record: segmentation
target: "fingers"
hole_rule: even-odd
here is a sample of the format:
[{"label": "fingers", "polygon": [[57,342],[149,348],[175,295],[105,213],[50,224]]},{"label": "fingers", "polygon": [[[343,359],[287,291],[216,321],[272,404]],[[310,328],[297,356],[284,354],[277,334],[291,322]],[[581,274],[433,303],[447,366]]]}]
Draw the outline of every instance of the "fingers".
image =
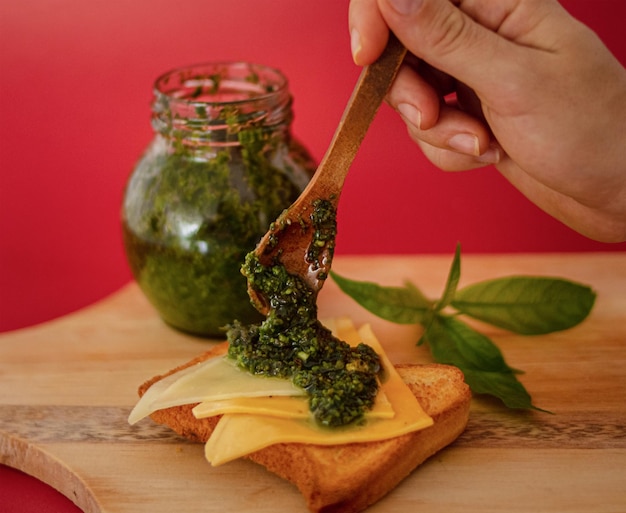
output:
[{"label": "fingers", "polygon": [[493,94],[504,90],[502,84],[512,80],[521,80],[526,76],[525,69],[536,57],[537,53],[548,53],[553,51],[571,23],[570,17],[557,0],[377,0],[378,11],[390,28],[411,52],[435,67],[457,78],[475,89]]},{"label": "fingers", "polygon": [[502,152],[498,145],[494,143],[492,148],[483,156],[477,157],[463,154],[456,151],[448,150],[433,146],[421,140],[417,140],[418,145],[426,157],[437,167],[445,171],[463,171],[481,168],[494,163],[493,160],[501,161]]},{"label": "fingers", "polygon": [[[407,125],[410,137],[422,147],[429,158],[446,170],[459,170],[464,162],[468,169],[498,162],[501,153],[492,145],[490,132],[485,123],[477,116],[445,103],[441,99],[452,85],[449,81],[425,70],[419,73],[405,64],[400,70],[386,100],[400,115]],[[455,152],[461,156],[454,157]]]},{"label": "fingers", "polygon": [[[379,0],[378,5],[381,14],[391,29],[407,48],[410,52],[424,60],[436,68],[447,73],[472,86],[484,86],[485,82],[501,80],[503,71],[493,66],[501,62],[507,67],[507,63],[516,58],[513,45],[507,45],[507,41],[491,30],[481,25],[448,0]],[[497,4],[497,2],[483,0],[484,5]],[[508,4],[511,0],[503,0]]]},{"label": "fingers", "polygon": [[[362,65],[372,63],[383,50],[388,38],[388,24],[414,55],[430,57],[431,52],[437,56],[432,62],[451,60],[457,63],[452,66],[466,65],[465,53],[473,47],[468,43],[490,45],[500,37],[475,22],[474,16],[491,28],[501,24],[506,12],[505,4],[518,3],[511,0],[465,0],[469,14],[463,12],[448,0],[350,0],[349,19],[353,56],[356,63]],[[481,104],[471,90],[450,77],[451,73],[443,73],[432,66],[421,65],[414,58],[413,67],[406,65],[402,67],[387,98],[388,103],[395,108],[407,124],[409,133],[424,151],[428,158],[443,169],[450,170],[469,169],[498,162],[503,151],[492,142],[491,133],[484,121]],[[462,106],[447,106],[443,101],[444,95],[456,92]],[[482,79],[490,71],[471,70]],[[493,9],[479,9],[481,3],[495,4]],[[483,61],[480,68],[488,67],[490,63]],[[455,56],[455,51],[462,53],[461,57]]]},{"label": "fingers", "polygon": [[362,66],[372,63],[378,58],[387,44],[389,29],[380,12],[377,5],[377,0],[351,0],[349,8],[349,24],[351,47],[353,59],[356,64]]},{"label": "fingers", "polygon": [[555,0],[464,0],[457,2],[460,10],[469,16],[472,20],[509,41],[535,48],[550,50],[562,36],[562,32],[570,24],[568,20],[570,17],[562,6]]},{"label": "fingers", "polygon": [[502,150],[490,137],[487,128],[475,118],[457,110],[444,105],[440,111],[438,122],[432,128],[425,130],[419,128],[407,121],[408,132],[411,137],[420,147],[428,159],[441,169],[448,171],[455,171],[472,169],[498,163],[502,157]]},{"label": "fingers", "polygon": [[409,66],[402,66],[399,71],[385,101],[399,113],[406,123],[418,129],[425,130],[434,127],[439,117],[440,99],[437,91],[425,79]]}]

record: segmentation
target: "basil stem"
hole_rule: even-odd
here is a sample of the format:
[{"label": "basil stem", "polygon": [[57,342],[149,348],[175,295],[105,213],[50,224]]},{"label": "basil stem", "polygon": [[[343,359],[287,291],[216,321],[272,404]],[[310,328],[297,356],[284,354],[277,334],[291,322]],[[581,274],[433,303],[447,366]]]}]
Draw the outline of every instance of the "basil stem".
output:
[{"label": "basil stem", "polygon": [[439,311],[446,307],[453,301],[460,278],[460,246],[458,243],[448,276],[444,292],[441,299],[435,304],[435,311]]}]

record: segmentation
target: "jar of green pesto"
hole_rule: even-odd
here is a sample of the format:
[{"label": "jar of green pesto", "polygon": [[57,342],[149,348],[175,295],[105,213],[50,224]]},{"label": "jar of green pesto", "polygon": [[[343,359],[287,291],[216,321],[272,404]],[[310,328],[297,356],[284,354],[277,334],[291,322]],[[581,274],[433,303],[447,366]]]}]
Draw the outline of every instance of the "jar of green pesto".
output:
[{"label": "jar of green pesto", "polygon": [[155,81],[152,108],[152,124],[155,136],[129,178],[123,200],[122,221],[125,250],[134,276],[141,289],[167,323],[183,331],[202,336],[223,337],[223,326],[238,320],[246,324],[258,322],[260,317],[248,298],[246,281],[240,271],[245,255],[253,249],[272,221],[299,196],[316,168],[307,150],[291,135],[292,99],[285,76],[277,70],[264,66],[245,63],[213,63],[172,70]]}]

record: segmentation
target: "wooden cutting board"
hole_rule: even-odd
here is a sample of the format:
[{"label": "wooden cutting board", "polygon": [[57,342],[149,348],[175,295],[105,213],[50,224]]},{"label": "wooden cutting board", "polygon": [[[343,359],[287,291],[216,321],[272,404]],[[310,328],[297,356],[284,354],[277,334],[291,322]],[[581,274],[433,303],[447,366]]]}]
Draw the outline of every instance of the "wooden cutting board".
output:
[{"label": "wooden cutting board", "polygon": [[[239,461],[214,468],[204,461],[202,446],[190,443],[147,420],[131,428],[125,420],[136,399],[136,387],[146,379],[188,360],[215,343],[184,335],[164,326],[133,283],[111,297],[84,310],[52,322],[0,336],[0,462],[29,473],[58,489],[86,512],[129,513],[248,511],[273,513],[306,511],[297,489],[251,462]],[[486,398],[474,398],[468,428],[457,442],[422,465],[393,492],[368,510],[372,513],[417,510],[432,512],[624,512],[626,508],[626,254],[464,256],[461,285],[509,274],[551,275],[570,278],[593,286],[599,295],[590,319],[572,330],[540,337],[524,337],[480,326],[502,349],[509,364],[527,371],[521,378],[537,405],[555,413],[513,412]],[[334,269],[345,276],[396,286],[409,278],[431,297],[440,296],[452,256],[416,257],[337,257]],[[328,282],[320,298],[320,317],[349,316],[359,325],[369,321],[395,362],[430,362],[427,348],[414,346],[420,332],[417,327],[393,325],[370,315]]]}]

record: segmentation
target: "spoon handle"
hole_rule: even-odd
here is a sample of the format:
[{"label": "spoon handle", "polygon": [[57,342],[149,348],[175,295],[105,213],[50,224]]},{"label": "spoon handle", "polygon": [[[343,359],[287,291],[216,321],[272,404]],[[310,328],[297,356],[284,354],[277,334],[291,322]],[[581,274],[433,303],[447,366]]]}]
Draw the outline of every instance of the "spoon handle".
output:
[{"label": "spoon handle", "polygon": [[[383,53],[377,61],[363,68],[330,144],[309,185],[308,189],[321,188],[327,197],[331,194],[337,195],[334,199],[336,201],[351,165],[366,134],[386,94],[396,75],[406,53],[406,49],[391,32],[389,40]],[[309,191],[305,190],[301,197],[306,197]]]}]

